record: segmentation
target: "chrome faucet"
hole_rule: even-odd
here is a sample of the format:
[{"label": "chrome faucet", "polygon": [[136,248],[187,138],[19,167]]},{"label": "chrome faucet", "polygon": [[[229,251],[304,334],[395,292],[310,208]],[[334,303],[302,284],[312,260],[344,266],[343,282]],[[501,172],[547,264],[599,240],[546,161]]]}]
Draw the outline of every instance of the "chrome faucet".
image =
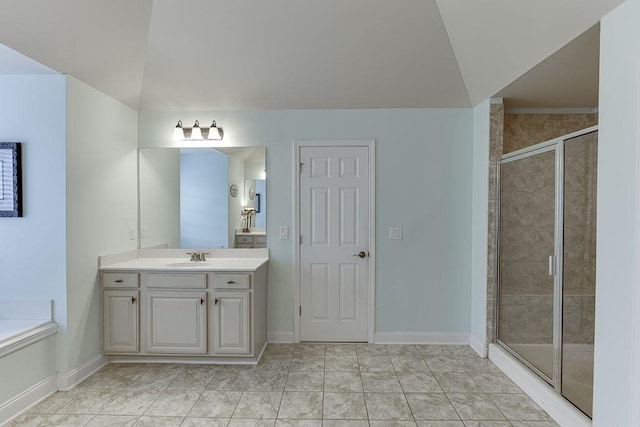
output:
[{"label": "chrome faucet", "polygon": [[196,252],[198,251],[194,252],[187,253],[187,255],[190,255],[190,261],[194,262],[201,261],[206,261],[206,255],[209,255],[209,253],[201,252]]}]

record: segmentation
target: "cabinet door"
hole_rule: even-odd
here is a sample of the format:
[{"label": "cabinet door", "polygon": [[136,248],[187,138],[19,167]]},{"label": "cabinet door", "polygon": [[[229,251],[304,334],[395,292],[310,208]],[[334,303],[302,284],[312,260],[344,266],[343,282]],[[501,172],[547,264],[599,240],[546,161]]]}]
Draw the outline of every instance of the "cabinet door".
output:
[{"label": "cabinet door", "polygon": [[249,314],[249,292],[219,292],[215,294],[214,309],[215,322],[214,341],[214,352],[218,354],[237,354],[245,355],[250,353],[249,336],[250,331],[249,328],[250,321]]},{"label": "cabinet door", "polygon": [[147,325],[145,330],[147,334],[147,352],[152,353],[177,354],[205,354],[207,350],[206,339],[206,313],[207,301],[206,292],[148,292],[146,301],[147,317]]},{"label": "cabinet door", "polygon": [[139,340],[138,335],[139,329],[139,304],[138,291],[114,291],[108,290],[103,292],[103,321],[104,329],[103,333],[104,341],[104,353],[130,353],[139,351]]}]

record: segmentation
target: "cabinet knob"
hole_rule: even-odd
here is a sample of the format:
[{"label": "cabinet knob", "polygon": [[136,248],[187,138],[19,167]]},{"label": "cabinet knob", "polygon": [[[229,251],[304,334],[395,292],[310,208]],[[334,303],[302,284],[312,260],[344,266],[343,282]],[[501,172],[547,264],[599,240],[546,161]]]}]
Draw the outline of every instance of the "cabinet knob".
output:
[{"label": "cabinet knob", "polygon": [[122,279],[119,279],[115,280],[115,283],[121,283],[124,281]]},{"label": "cabinet knob", "polygon": [[134,303],[135,305],[136,299],[135,297],[131,297],[131,301],[133,305]]},{"label": "cabinet knob", "polygon": [[232,280],[225,282],[228,284],[233,284],[236,282]]},{"label": "cabinet knob", "polygon": [[204,298],[202,298],[200,300],[202,306],[204,303]]},{"label": "cabinet knob", "polygon": [[218,303],[218,298],[215,298],[214,303],[216,306]]}]

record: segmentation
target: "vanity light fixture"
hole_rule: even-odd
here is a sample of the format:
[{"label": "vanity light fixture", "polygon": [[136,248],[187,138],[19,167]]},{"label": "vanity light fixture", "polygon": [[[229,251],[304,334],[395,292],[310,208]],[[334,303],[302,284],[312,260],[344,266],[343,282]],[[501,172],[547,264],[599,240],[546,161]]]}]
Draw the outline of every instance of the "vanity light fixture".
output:
[{"label": "vanity light fixture", "polygon": [[223,140],[223,132],[222,128],[218,128],[214,119],[210,128],[201,128],[197,119],[192,128],[183,128],[181,119],[179,120],[174,130],[173,139],[177,141],[202,140],[204,139],[213,140]]}]

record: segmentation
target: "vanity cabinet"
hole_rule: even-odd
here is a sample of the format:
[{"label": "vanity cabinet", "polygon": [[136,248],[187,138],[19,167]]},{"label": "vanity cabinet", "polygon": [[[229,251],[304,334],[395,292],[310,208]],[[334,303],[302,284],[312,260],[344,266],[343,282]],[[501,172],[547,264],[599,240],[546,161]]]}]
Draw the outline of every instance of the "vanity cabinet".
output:
[{"label": "vanity cabinet", "polygon": [[168,354],[207,354],[207,284],[208,274],[204,272],[200,273],[147,272],[141,274],[145,298],[146,315],[145,320],[146,349],[147,353]]},{"label": "vanity cabinet", "polygon": [[207,296],[206,292],[167,292],[149,291],[146,295],[147,317],[146,327],[147,337],[147,352],[162,354],[206,354],[207,350],[206,304]]},{"label": "vanity cabinet", "polygon": [[104,325],[103,332],[104,340],[103,345],[105,353],[137,353],[139,350],[138,324],[139,314],[139,292],[127,290],[104,290],[103,295],[103,303]]},{"label": "vanity cabinet", "polygon": [[216,328],[214,332],[214,353],[219,354],[247,354],[250,352],[249,337],[249,309],[250,297],[249,292],[218,292],[215,297],[214,314],[216,322]]},{"label": "vanity cabinet", "polygon": [[238,273],[221,273],[214,275],[213,285],[215,298],[214,303],[214,309],[215,327],[213,336],[214,354],[248,354],[250,350],[249,339],[250,303],[251,275]]},{"label": "vanity cabinet", "polygon": [[[206,359],[210,362],[227,362],[233,360],[244,362],[256,362],[266,344],[266,305],[267,263],[263,260],[247,264],[254,267],[249,270],[225,270],[217,269],[205,270],[202,263],[196,268],[167,268],[141,269],[137,271],[115,271],[103,268],[102,277],[104,353],[110,355],[112,360],[131,361],[151,361],[161,356],[162,360],[189,361]],[[240,267],[236,260],[234,267]]]},{"label": "vanity cabinet", "polygon": [[266,248],[266,234],[236,234],[235,239],[235,248]]}]

